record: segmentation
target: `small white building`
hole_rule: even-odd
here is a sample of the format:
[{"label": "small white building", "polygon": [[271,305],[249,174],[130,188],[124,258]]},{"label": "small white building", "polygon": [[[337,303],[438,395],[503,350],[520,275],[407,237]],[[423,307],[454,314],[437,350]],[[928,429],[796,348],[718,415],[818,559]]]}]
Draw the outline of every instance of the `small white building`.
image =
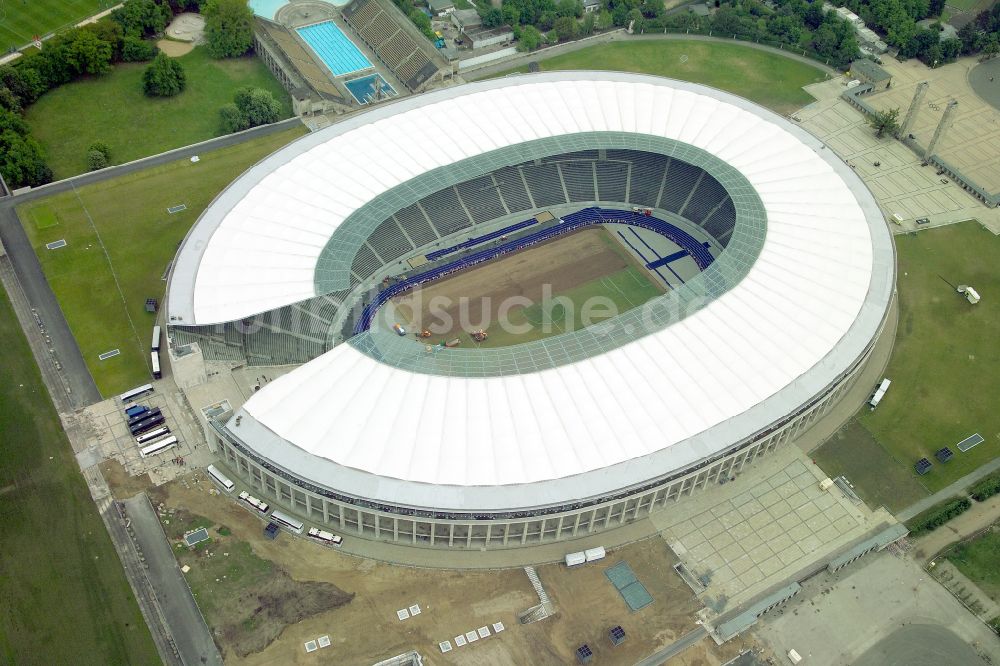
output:
[{"label": "small white building", "polygon": [[433,15],[439,17],[445,16],[455,11],[453,0],[428,0],[428,7]]}]

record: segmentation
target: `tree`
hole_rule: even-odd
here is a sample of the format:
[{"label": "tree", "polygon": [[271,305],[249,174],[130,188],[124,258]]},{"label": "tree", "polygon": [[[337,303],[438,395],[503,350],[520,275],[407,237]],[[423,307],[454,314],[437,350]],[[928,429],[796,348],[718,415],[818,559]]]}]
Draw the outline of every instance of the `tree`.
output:
[{"label": "tree", "polygon": [[63,44],[65,48],[63,54],[66,63],[75,75],[92,74],[96,75],[108,73],[112,69],[111,62],[113,50],[112,44],[104,41],[91,31],[80,29],[67,31]]},{"label": "tree", "polygon": [[216,58],[241,57],[251,48],[253,40],[253,11],[244,0],[209,0],[202,11],[205,18],[205,32],[209,53]]},{"label": "tree", "polygon": [[527,25],[522,28],[520,37],[518,43],[518,50],[525,52],[533,51],[541,44],[542,36],[538,29],[531,25]]},{"label": "tree", "polygon": [[556,13],[558,17],[569,17],[578,18],[582,16],[584,12],[583,6],[581,0],[559,0],[556,5]]},{"label": "tree", "polygon": [[134,35],[130,35],[123,38],[121,59],[126,62],[137,62],[150,60],[157,54],[158,50],[154,45],[147,41]]},{"label": "tree", "polygon": [[990,59],[996,57],[1000,51],[1000,35],[996,34],[992,34],[988,39],[983,49],[983,55],[984,59]]},{"label": "tree", "polygon": [[159,4],[153,0],[125,0],[122,7],[112,12],[111,19],[120,24],[125,34],[140,37],[162,33],[172,17],[172,11],[167,4]]},{"label": "tree", "polygon": [[44,161],[44,154],[40,145],[32,138],[8,129],[0,132],[0,173],[10,188],[14,189],[26,186],[35,186],[44,184],[52,180],[52,172]]},{"label": "tree", "polygon": [[87,162],[89,171],[94,171],[106,168],[109,164],[108,160],[104,154],[97,150],[89,150],[87,153]]},{"label": "tree", "polygon": [[568,41],[573,39],[577,36],[578,26],[578,22],[574,17],[564,16],[556,19],[554,23],[554,29],[558,37],[559,41]]},{"label": "tree", "polygon": [[580,33],[585,36],[591,35],[595,32],[596,20],[594,12],[588,12],[584,17],[580,29]]},{"label": "tree", "polygon": [[482,25],[487,28],[491,28],[498,27],[504,24],[503,14],[500,8],[490,7],[489,9],[481,13]]},{"label": "tree", "polygon": [[233,103],[227,104],[220,108],[220,113],[223,129],[229,133],[275,122],[281,117],[281,103],[268,91],[260,88],[246,87],[236,91]]},{"label": "tree", "polygon": [[613,24],[613,18],[610,12],[606,10],[601,10],[598,15],[596,22],[596,28],[601,31],[607,30],[611,28]]},{"label": "tree", "polygon": [[159,53],[143,73],[143,91],[148,96],[170,97],[178,94],[185,89],[186,77],[183,68],[179,62],[169,57],[163,53]]},{"label": "tree", "polygon": [[106,143],[99,141],[92,143],[88,148],[88,152],[93,151],[101,153],[102,155],[109,164],[111,163],[111,149]]},{"label": "tree", "polygon": [[899,123],[898,119],[900,110],[899,107],[883,111],[879,111],[867,119],[868,124],[876,131],[875,138],[882,138],[884,134],[888,133],[893,136],[899,129]]}]

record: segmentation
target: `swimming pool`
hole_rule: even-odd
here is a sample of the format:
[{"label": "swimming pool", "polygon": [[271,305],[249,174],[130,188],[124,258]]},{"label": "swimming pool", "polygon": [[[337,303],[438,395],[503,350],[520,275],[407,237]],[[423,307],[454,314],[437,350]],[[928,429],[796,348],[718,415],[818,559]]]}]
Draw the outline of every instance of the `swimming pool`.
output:
[{"label": "swimming pool", "polygon": [[348,89],[354,98],[362,105],[369,103],[374,97],[376,88],[375,84],[376,80],[382,81],[380,88],[383,97],[392,97],[397,94],[393,87],[378,73],[347,81],[344,84]]},{"label": "swimming pool", "polygon": [[334,74],[339,76],[371,68],[372,64],[349,38],[331,20],[297,29],[299,35]]}]

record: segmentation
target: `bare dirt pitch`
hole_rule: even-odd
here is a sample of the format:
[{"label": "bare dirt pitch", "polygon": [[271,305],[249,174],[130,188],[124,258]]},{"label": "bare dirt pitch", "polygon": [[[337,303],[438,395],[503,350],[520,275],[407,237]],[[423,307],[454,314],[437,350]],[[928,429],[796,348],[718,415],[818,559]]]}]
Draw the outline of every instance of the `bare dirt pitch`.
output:
[{"label": "bare dirt pitch", "polygon": [[[433,333],[428,342],[436,343],[458,337],[463,344],[474,344],[469,333],[485,328],[491,337],[479,346],[498,347],[541,339],[580,325],[583,305],[589,298],[600,297],[615,304],[617,313],[641,304],[663,291],[605,229],[599,227],[580,230],[471,268],[394,299],[396,310],[410,325],[414,332],[426,329]],[[563,296],[574,304],[571,312],[560,306],[546,312],[538,305],[546,295],[553,297]],[[502,309],[510,323],[529,329],[521,332],[506,331],[499,324]]]},{"label": "bare dirt pitch", "polygon": [[[429,663],[484,666],[574,663],[573,650],[582,643],[589,643],[603,663],[634,663],[694,629],[698,602],[670,568],[675,560],[662,539],[652,538],[612,551],[606,560],[570,570],[560,564],[538,567],[539,576],[557,608],[557,615],[530,625],[519,625],[516,615],[539,601],[522,569],[486,571],[426,570],[397,566],[353,557],[284,533],[274,542],[262,537],[263,522],[227,497],[209,495],[207,480],[196,484],[187,476],[188,483],[174,482],[162,487],[166,507],[182,507],[230,529],[233,538],[247,543],[255,556],[271,563],[297,582],[329,583],[354,596],[347,605],[309,617],[285,627],[276,640],[259,652],[240,657],[224,636],[216,635],[228,664],[369,664],[411,650],[418,650]],[[655,600],[650,606],[632,614],[603,571],[624,558]],[[723,663],[740,651],[738,645],[718,647],[704,639],[671,663],[710,666]],[[438,644],[499,620],[506,626],[505,632],[441,654]],[[629,636],[623,646],[611,648],[606,631],[619,623]],[[307,655],[303,643],[329,634],[332,646]],[[395,611],[419,603],[422,613],[402,622]],[[199,604],[215,602],[199,597]]]}]

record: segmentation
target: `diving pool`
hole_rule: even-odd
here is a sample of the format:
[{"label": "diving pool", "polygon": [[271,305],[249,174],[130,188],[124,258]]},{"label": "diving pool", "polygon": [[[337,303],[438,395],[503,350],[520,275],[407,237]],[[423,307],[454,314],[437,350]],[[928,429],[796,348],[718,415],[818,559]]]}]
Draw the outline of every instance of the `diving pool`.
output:
[{"label": "diving pool", "polygon": [[381,92],[384,98],[393,97],[397,94],[394,88],[378,73],[347,81],[344,84],[358,103],[364,105],[373,101],[376,89],[376,80],[381,81]]},{"label": "diving pool", "polygon": [[299,35],[333,73],[334,75],[339,76],[371,68],[372,64],[352,41],[331,20],[296,29]]}]

